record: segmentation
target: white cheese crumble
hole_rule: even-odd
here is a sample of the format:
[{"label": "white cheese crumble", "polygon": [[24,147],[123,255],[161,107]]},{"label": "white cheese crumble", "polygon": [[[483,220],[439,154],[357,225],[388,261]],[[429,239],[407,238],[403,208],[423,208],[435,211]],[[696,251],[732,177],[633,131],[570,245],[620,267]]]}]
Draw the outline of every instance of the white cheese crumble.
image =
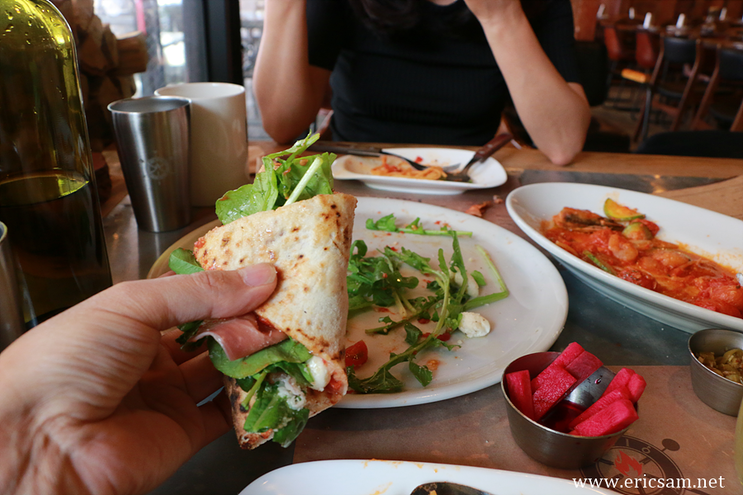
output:
[{"label": "white cheese crumble", "polygon": [[294,378],[288,375],[282,374],[277,381],[278,390],[277,391],[277,395],[285,399],[290,408],[296,410],[300,410],[304,408],[306,403],[306,398],[304,393]]},{"label": "white cheese crumble", "polygon": [[326,387],[330,380],[330,373],[323,359],[317,356],[312,356],[306,363],[309,371],[313,378],[313,383],[309,386],[315,390],[322,391]]},{"label": "white cheese crumble", "polygon": [[480,314],[472,312],[461,312],[462,319],[459,328],[467,337],[472,338],[485,336],[491,331],[490,323]]},{"label": "white cheese crumble", "polygon": [[[475,279],[468,272],[467,279],[467,294],[472,298],[479,297],[479,287]],[[458,272],[454,272],[454,281],[457,285],[462,286],[463,284],[463,279],[462,275]]]}]

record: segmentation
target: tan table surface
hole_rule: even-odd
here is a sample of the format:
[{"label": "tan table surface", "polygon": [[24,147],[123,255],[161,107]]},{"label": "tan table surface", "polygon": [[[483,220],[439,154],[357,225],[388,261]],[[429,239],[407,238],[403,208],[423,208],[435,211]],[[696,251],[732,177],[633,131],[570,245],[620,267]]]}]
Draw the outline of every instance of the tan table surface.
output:
[{"label": "tan table surface", "polygon": [[[733,462],[735,418],[715,411],[699,400],[692,389],[688,366],[632,366],[634,370],[646,379],[647,387],[638,404],[639,418],[597,464],[574,470],[552,468],[532,460],[516,444],[510,432],[505,403],[500,384],[454,399],[417,406],[389,409],[352,410],[334,408],[312,419],[303,433],[296,441],[294,462],[334,459],[379,459],[454,464],[502,469],[565,478],[615,478],[623,482],[625,478],[669,479],[683,478],[698,486],[700,477],[706,479],[708,489],[713,478],[731,490],[705,490],[685,493],[739,493]],[[647,485],[645,491],[629,490],[621,493],[677,493],[652,491]],[[621,367],[610,366],[615,372]]]},{"label": "tan table surface", "polygon": [[[654,155],[643,155],[622,153],[581,152],[572,163],[564,167],[555,166],[539,150],[524,148],[520,150],[511,145],[507,145],[493,155],[504,167],[509,174],[525,170],[567,170],[579,172],[683,176],[729,178],[743,174],[743,160],[737,159],[685,157]],[[286,145],[281,145],[268,141],[251,141],[249,145],[249,163],[254,164],[257,159],[266,154],[286,149]],[[372,146],[381,147],[408,146],[406,145],[389,145],[370,143],[357,143],[357,147]],[[461,147],[465,149],[475,150],[475,147]]]},{"label": "tan table surface", "polygon": [[[585,476],[577,471],[557,472],[533,462],[514,444],[509,431],[500,386],[496,385],[455,399],[417,406],[380,410],[358,410],[330,409],[312,420],[295,445],[286,450],[272,443],[254,451],[240,451],[231,431],[200,452],[152,495],[236,493],[258,476],[282,465],[316,459],[379,458],[442,462],[491,467],[563,477]],[[734,420],[708,408],[691,391],[686,353],[688,334],[666,327],[609,300],[562,270],[571,302],[566,326],[552,350],[560,350],[575,340],[610,365],[625,364],[645,375],[650,386],[640,402],[641,419],[627,435],[620,450],[639,461],[644,472],[655,477],[678,471],[687,477],[724,477],[727,482],[733,483],[731,452]],[[556,171],[575,172],[574,180],[588,180],[604,174],[618,174],[617,183],[629,177],[647,185],[648,179],[668,177],[720,179],[717,183],[690,189],[664,192],[653,184],[653,191],[695,204],[703,202],[705,207],[733,215],[742,214],[740,202],[727,200],[739,192],[738,182],[743,175],[743,160],[594,153],[582,153],[567,167],[554,167],[538,150],[506,147],[494,154],[509,173],[508,182],[499,188],[473,191],[449,197],[372,190],[358,181],[336,181],[338,190],[359,196],[380,196],[434,204],[461,211],[476,203],[508,195],[528,174]],[[143,278],[159,255],[179,239],[215,217],[210,208],[199,208],[192,224],[181,230],[156,235],[137,230],[125,190],[115,183],[122,178],[115,164],[110,164],[117,198],[104,205],[107,240],[115,281]],[[483,218],[524,236],[509,217],[504,204],[498,202],[486,210]],[[253,171],[258,157],[287,148],[272,142],[250,142],[248,168]],[[614,450],[602,463],[602,475],[616,476],[614,460],[621,452]],[[559,174],[546,175],[539,180],[559,180]],[[704,490],[690,493],[728,493],[724,491]],[[626,493],[657,493],[647,490]]]}]

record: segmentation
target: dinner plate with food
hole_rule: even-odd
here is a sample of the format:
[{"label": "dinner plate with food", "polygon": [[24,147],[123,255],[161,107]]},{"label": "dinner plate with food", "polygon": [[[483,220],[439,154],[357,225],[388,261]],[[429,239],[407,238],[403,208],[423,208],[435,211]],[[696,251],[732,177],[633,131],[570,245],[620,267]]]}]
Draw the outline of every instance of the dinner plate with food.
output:
[{"label": "dinner plate with food", "polygon": [[[409,147],[384,149],[381,156],[375,157],[344,155],[334,161],[332,168],[334,178],[340,180],[359,180],[372,188],[400,192],[415,192],[421,194],[459,194],[469,190],[497,187],[505,183],[507,179],[507,173],[498,161],[490,157],[475,165],[470,170],[471,182],[455,182],[446,180],[446,172],[455,172],[466,164],[474,155],[474,151],[452,148]],[[398,155],[427,166],[426,170],[417,170],[404,160],[393,155]]]},{"label": "dinner plate with food", "polygon": [[707,328],[723,328],[743,330],[743,221],[701,208],[669,199],[638,192],[596,185],[568,183],[541,183],[520,187],[509,194],[506,203],[508,211],[515,223],[533,240],[557,259],[579,279],[606,296],[650,318],[690,333]]},{"label": "dinner plate with food", "polygon": [[[366,258],[379,257],[389,247],[385,261],[402,267],[392,278],[419,279],[416,286],[398,299],[433,299],[437,292],[428,288],[436,279],[435,274],[423,273],[391,254],[409,252],[429,260],[430,268],[439,272],[439,249],[448,263],[454,254],[452,237],[446,234],[447,229],[456,230],[459,251],[467,273],[477,275],[479,282],[470,280],[468,300],[493,296],[494,302],[486,302],[463,312],[479,315],[464,315],[465,325],[477,325],[481,316],[492,329],[486,336],[470,338],[461,330],[440,336],[448,346],[415,350],[408,341],[416,326],[422,336],[436,331],[436,308],[417,313],[417,308],[405,307],[398,300],[382,306],[376,304],[384,295],[366,293],[369,304],[356,310],[354,304],[365,305],[352,297],[345,340],[347,365],[356,367],[349,392],[335,407],[348,408],[374,408],[397,407],[433,402],[467,394],[498,383],[506,366],[514,359],[524,354],[547,350],[560,334],[567,316],[568,301],[564,282],[552,263],[532,245],[518,236],[483,219],[437,206],[387,198],[358,198],[352,238],[365,244]],[[170,253],[179,248],[191,249],[200,238],[220,224],[216,221],[191,232],[172,245],[154,264],[148,276],[155,277],[167,271]],[[401,354],[416,353],[415,362],[431,371],[431,381],[424,386],[410,369],[410,361],[389,365],[390,353]],[[352,286],[354,277],[376,276],[385,268],[361,266],[358,242],[352,251],[348,286]],[[392,393],[368,384],[388,372],[398,380]],[[508,290],[507,297],[497,296],[502,290],[498,276]],[[367,347],[359,358],[359,344]],[[396,324],[395,328],[378,330]]]},{"label": "dinner plate with food", "polygon": [[[371,494],[410,495],[419,485],[435,482],[449,482],[463,485],[471,490],[463,493],[491,493],[501,495],[580,495],[585,494],[608,495],[614,492],[587,484],[581,486],[572,480],[562,479],[538,475],[478,467],[417,462],[374,460],[323,460],[289,465],[270,472],[257,479],[242,491],[239,495],[276,495],[290,493],[300,493],[308,495],[367,495]],[[453,492],[445,486],[438,493],[444,494]]]}]

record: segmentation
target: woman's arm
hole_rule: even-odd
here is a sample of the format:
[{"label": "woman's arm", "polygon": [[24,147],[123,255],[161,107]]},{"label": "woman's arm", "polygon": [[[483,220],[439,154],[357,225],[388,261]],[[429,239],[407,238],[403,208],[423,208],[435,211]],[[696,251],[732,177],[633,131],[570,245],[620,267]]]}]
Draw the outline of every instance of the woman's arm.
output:
[{"label": "woman's arm", "polygon": [[481,23],[498,65],[504,77],[519,116],[535,145],[556,165],[565,165],[571,162],[583,146],[590,121],[590,109],[582,86],[577,83],[567,83],[547,57],[522,9],[519,0],[464,0]]},{"label": "woman's arm", "polygon": [[306,0],[268,0],[265,7],[264,29],[253,77],[254,91],[261,114],[265,131],[276,141],[280,143],[292,142],[305,132],[309,126],[315,119],[321,106],[330,76],[330,70],[310,66],[308,56],[308,42],[306,12]]}]

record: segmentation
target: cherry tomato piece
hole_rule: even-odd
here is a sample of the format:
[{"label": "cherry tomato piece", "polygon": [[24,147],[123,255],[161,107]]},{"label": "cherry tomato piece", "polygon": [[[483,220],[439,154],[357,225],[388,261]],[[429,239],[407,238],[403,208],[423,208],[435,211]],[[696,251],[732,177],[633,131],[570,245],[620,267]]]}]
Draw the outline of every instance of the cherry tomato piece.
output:
[{"label": "cherry tomato piece", "polygon": [[368,349],[366,343],[362,340],[357,342],[346,348],[345,361],[346,367],[359,367],[366,363],[368,359]]}]

